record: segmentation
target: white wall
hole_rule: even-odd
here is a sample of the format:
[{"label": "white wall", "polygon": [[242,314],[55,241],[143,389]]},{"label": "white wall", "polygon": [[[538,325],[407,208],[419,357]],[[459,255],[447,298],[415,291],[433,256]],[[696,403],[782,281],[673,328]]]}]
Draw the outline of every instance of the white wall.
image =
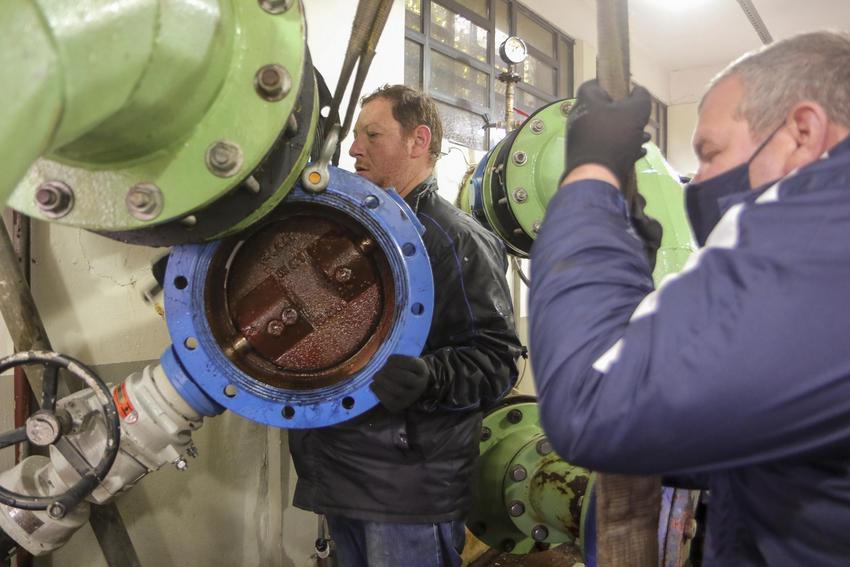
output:
[{"label": "white wall", "polygon": [[692,134],[696,125],[698,102],[672,105],[668,106],[668,143],[667,160],[680,175],[691,177],[695,174],[698,164],[691,145]]},{"label": "white wall", "polygon": [[668,107],[668,147],[667,158],[671,165],[682,175],[692,176],[696,171],[698,164],[691,145],[692,135],[697,123],[698,104],[706,90],[710,80],[723,69],[725,65],[714,65],[670,72],[670,103]]}]

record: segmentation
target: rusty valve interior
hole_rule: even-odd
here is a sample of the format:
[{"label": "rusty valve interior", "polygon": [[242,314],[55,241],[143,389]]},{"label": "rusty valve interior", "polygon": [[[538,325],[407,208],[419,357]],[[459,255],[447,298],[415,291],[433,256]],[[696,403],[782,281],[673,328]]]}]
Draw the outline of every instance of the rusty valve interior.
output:
[{"label": "rusty valve interior", "polygon": [[212,261],[205,287],[205,307],[212,331],[223,351],[244,373],[271,386],[298,390],[320,388],[337,384],[363,368],[387,336],[395,316],[394,283],[386,255],[370,233],[350,217],[329,208],[304,203],[292,206],[248,235],[224,241]]}]

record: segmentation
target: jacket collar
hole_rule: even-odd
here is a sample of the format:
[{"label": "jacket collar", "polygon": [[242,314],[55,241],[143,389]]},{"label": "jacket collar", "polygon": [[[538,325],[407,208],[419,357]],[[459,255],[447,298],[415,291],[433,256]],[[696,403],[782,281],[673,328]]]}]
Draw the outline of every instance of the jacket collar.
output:
[{"label": "jacket collar", "polygon": [[414,212],[418,212],[420,200],[437,191],[437,180],[435,176],[432,175],[418,185],[404,198],[408,205],[410,205]]}]

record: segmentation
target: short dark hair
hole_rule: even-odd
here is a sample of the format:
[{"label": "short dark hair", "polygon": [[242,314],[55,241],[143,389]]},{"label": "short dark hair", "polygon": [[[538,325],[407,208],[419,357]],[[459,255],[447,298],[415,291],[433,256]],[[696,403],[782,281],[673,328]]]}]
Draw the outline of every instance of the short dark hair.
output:
[{"label": "short dark hair", "polygon": [[429,151],[433,162],[440,158],[443,130],[442,123],[435,103],[431,98],[420,91],[404,85],[391,85],[385,84],[370,94],[361,98],[361,106],[366,104],[378,98],[388,99],[392,104],[393,117],[400,123],[403,131],[408,135],[412,134],[415,128],[420,125],[428,126],[431,132],[431,139]]}]

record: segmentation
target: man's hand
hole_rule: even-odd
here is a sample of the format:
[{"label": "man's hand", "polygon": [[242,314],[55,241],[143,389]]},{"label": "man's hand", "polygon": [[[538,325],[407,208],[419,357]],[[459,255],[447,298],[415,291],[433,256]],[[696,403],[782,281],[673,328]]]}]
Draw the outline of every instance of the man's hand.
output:
[{"label": "man's hand", "polygon": [[430,373],[427,365],[421,358],[402,355],[391,355],[384,366],[373,376],[373,382],[370,387],[384,407],[393,413],[398,413],[409,407],[419,399],[426,390],[430,381]]},{"label": "man's hand", "polygon": [[594,81],[585,82],[579,89],[576,103],[569,112],[566,141],[566,165],[564,179],[579,166],[593,164],[605,167],[615,176],[621,189],[625,187],[626,181],[633,171],[635,162],[646,153],[641,146],[651,138],[644,130],[650,116],[651,98],[647,90],[639,86],[635,87],[628,98],[616,102]]}]

